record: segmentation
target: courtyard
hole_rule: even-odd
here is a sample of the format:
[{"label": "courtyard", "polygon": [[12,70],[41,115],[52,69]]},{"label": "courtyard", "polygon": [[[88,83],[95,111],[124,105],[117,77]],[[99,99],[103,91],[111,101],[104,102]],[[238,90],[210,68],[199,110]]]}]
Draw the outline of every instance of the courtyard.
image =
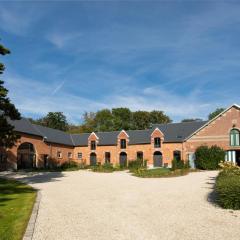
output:
[{"label": "courtyard", "polygon": [[33,240],[50,239],[125,239],[149,239],[153,240],[166,239],[195,239],[219,239],[238,240],[240,235],[240,212],[222,209],[214,205],[213,201],[214,197],[213,188],[217,171],[195,172],[183,177],[152,179],[144,179],[135,177],[126,172],[98,173],[83,170],[74,172],[12,173],[1,173],[21,180],[40,190],[41,198],[33,236]]}]

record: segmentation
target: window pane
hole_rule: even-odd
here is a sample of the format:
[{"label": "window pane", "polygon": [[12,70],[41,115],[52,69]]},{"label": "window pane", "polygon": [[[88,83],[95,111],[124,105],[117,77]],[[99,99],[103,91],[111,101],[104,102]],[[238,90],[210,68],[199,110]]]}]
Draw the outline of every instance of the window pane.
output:
[{"label": "window pane", "polygon": [[91,150],[95,150],[96,148],[96,142],[95,141],[91,141]]},{"label": "window pane", "polygon": [[159,148],[161,144],[161,142],[160,138],[154,138],[154,146],[155,148]]},{"label": "window pane", "polygon": [[121,139],[120,145],[121,143],[121,149],[125,149],[126,147],[126,140],[125,139]]},{"label": "window pane", "polygon": [[105,163],[110,163],[110,152],[105,152]]}]

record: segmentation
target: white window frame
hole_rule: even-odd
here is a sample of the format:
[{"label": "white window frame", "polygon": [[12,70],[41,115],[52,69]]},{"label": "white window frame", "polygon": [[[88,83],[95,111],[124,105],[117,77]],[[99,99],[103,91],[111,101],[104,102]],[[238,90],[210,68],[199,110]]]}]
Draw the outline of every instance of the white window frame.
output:
[{"label": "white window frame", "polygon": [[62,158],[62,152],[61,151],[57,151],[57,158],[60,159]]},{"label": "white window frame", "polygon": [[82,152],[78,152],[77,155],[77,157],[80,161],[82,158]]}]

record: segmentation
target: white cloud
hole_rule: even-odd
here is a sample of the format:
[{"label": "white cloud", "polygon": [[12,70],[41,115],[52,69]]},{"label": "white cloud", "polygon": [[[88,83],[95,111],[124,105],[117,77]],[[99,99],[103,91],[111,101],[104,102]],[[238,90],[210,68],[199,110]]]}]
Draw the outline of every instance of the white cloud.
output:
[{"label": "white cloud", "polygon": [[12,33],[18,35],[25,35],[26,33],[35,22],[42,16],[42,12],[40,11],[35,11],[35,9],[29,6],[27,8],[25,4],[23,5],[10,5],[6,4],[6,5],[1,4],[0,11],[0,29],[4,30],[4,31]]},{"label": "white cloud", "polygon": [[46,87],[46,84],[17,76],[12,74],[5,77],[8,81],[7,87],[10,89],[10,97],[16,105],[19,110],[25,115],[30,116],[42,116],[51,111],[62,111],[67,117],[69,121],[76,123],[80,121],[83,113],[86,111],[96,111],[103,108],[124,107],[128,107],[132,110],[148,110],[148,111],[156,109],[165,111],[172,118],[176,120],[180,120],[184,118],[197,117],[204,118],[213,109],[219,105],[215,103],[199,100],[199,91],[194,91],[186,96],[177,95],[159,86],[154,86],[143,89],[138,89],[119,87],[118,91],[106,93],[105,99],[93,99],[80,96],[75,96],[66,92],[62,89],[60,94],[53,95],[52,93],[57,87],[50,83]]}]

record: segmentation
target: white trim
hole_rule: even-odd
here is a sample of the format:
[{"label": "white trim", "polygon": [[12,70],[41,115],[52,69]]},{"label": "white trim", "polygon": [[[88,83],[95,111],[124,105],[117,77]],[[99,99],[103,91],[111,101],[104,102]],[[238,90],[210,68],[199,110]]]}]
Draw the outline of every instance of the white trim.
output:
[{"label": "white trim", "polygon": [[163,132],[157,127],[156,127],[151,134],[151,138],[153,134],[153,133],[158,130],[158,131],[164,136]]},{"label": "white trim", "polygon": [[119,136],[122,132],[126,134],[125,135],[129,138],[129,136],[125,130],[120,130],[122,131],[118,134],[118,138]]},{"label": "white trim", "polygon": [[93,135],[94,135],[98,141],[99,137],[95,134],[97,133],[93,132],[89,135],[88,140],[89,140],[92,134]]},{"label": "white trim", "polygon": [[184,139],[184,141],[186,141],[192,137],[194,135],[200,131],[204,128],[209,125],[218,118],[228,111],[232,108],[235,107],[239,109],[240,109],[240,106],[236,104],[234,104],[232,105],[223,111],[222,112],[212,119],[208,121],[208,122],[198,129],[193,133],[191,135]]}]

